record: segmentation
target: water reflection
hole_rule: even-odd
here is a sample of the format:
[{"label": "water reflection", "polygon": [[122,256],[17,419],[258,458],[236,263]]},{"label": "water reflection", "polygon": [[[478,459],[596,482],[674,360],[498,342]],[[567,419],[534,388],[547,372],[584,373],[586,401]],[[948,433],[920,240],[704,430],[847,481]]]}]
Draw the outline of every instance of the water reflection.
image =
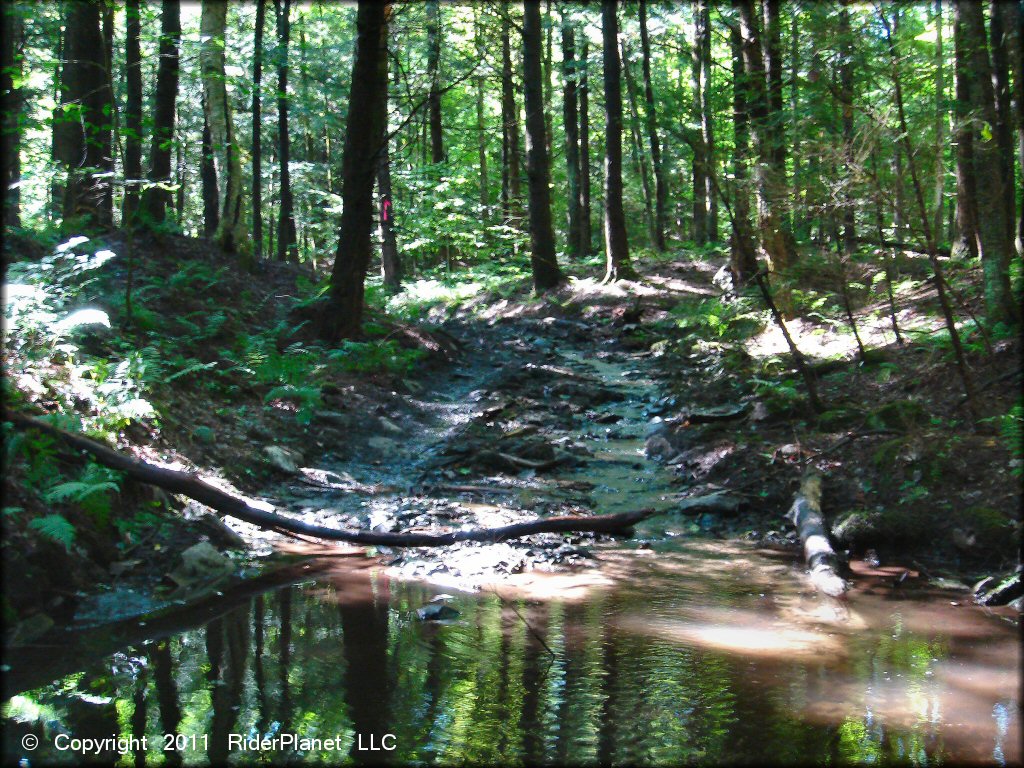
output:
[{"label": "water reflection", "polygon": [[[68,665],[105,646],[98,634],[80,636],[75,646],[50,650],[57,681],[16,694],[6,702],[4,755],[8,762],[27,756],[19,743],[28,732],[41,737],[32,761],[80,763],[83,755],[54,748],[58,733],[80,738],[147,737],[147,752],[100,750],[95,758],[124,765],[254,762],[260,759],[399,764],[417,762],[513,764],[738,762],[821,763],[1020,762],[1017,628],[937,595],[854,594],[846,612],[830,613],[779,560],[728,544],[640,558],[611,550],[602,553],[611,585],[593,589],[582,599],[534,601],[490,593],[455,598],[459,618],[447,623],[417,621],[414,612],[435,594],[425,586],[395,582],[362,563],[327,565],[317,578],[236,600],[200,626],[134,639],[113,654],[106,650],[68,675]],[[236,739],[287,735],[333,741],[263,755],[240,749]],[[9,657],[11,667],[43,658],[37,650]]]}]

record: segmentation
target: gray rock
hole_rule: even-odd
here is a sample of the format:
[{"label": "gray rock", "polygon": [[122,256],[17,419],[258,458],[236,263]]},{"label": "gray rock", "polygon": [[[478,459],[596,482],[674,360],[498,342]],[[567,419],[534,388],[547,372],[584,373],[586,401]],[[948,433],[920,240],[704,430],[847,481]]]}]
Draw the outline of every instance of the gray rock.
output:
[{"label": "gray rock", "polygon": [[280,446],[272,445],[263,448],[263,452],[268,463],[281,471],[288,473],[295,473],[303,462],[302,454],[292,449]]},{"label": "gray rock", "polygon": [[730,494],[726,491],[717,491],[706,495],[685,499],[679,504],[678,511],[687,514],[713,513],[724,514],[735,514],[739,509],[741,502],[739,498]]},{"label": "gray rock", "polygon": [[199,425],[193,431],[193,437],[199,442],[207,444],[215,443],[216,437],[214,430],[209,427],[204,425]]},{"label": "gray rock", "polygon": [[666,459],[675,454],[670,443],[662,436],[656,435],[651,437],[646,441],[645,448],[645,454],[648,458],[657,459]]},{"label": "gray rock", "polygon": [[433,603],[417,609],[416,614],[417,618],[422,621],[441,621],[453,619],[460,615],[459,611],[449,606],[442,603]]},{"label": "gray rock", "polygon": [[170,578],[181,586],[186,586],[209,579],[226,575],[234,570],[234,565],[230,559],[221,553],[209,542],[201,542],[185,550],[181,555],[182,561],[178,568],[169,574]]},{"label": "gray rock", "polygon": [[397,442],[389,438],[379,436],[375,436],[368,439],[367,445],[371,448],[382,453],[391,453],[397,450],[398,446]]},{"label": "gray rock", "polygon": [[394,422],[385,417],[379,417],[379,423],[384,433],[398,436],[404,434],[404,430]]},{"label": "gray rock", "polygon": [[648,438],[667,433],[669,428],[668,424],[661,416],[656,416],[648,422],[645,428],[644,437]]}]

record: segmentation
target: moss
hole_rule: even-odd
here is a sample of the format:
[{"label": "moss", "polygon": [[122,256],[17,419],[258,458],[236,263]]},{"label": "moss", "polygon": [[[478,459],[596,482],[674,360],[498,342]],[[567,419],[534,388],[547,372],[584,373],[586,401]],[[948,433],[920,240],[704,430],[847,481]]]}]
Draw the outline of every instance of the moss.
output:
[{"label": "moss", "polygon": [[859,410],[848,408],[836,408],[822,413],[818,418],[819,427],[823,430],[838,430],[853,426],[859,422],[863,417],[863,413]]},{"label": "moss", "polygon": [[908,431],[920,425],[928,423],[929,415],[920,403],[912,400],[899,400],[884,405],[869,414],[867,422],[870,427],[876,429],[892,429],[904,431]]},{"label": "moss", "polygon": [[1017,539],[1014,528],[1014,521],[1004,512],[986,506],[977,506],[957,511],[952,516],[952,522],[973,534],[977,545],[984,549],[994,550],[1001,553],[1007,553],[1016,546]]},{"label": "moss", "polygon": [[937,536],[936,526],[926,513],[902,507],[888,507],[880,510],[853,510],[840,517],[832,526],[832,532],[837,542],[846,547],[856,550],[864,549],[869,547],[882,549],[902,543],[926,544]]}]

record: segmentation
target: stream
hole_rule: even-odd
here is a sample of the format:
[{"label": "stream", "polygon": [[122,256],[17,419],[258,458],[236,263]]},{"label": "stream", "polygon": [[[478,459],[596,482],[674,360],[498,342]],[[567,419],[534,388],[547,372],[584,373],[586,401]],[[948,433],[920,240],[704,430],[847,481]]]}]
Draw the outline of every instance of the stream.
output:
[{"label": "stream", "polygon": [[[1021,763],[1020,630],[1017,616],[971,605],[963,594],[897,581],[902,570],[854,563],[854,589],[842,604],[820,597],[806,581],[797,552],[705,532],[711,524],[669,513],[646,521],[628,538],[561,537],[407,552],[380,549],[378,559],[344,556],[303,559],[207,601],[188,614],[74,629],[4,654],[4,762],[80,764],[85,757],[122,764],[286,761],[513,764],[552,763],[808,763],[1017,764]],[[651,506],[670,512],[681,490],[671,471],[642,454],[649,421],[660,413],[657,373],[648,361],[567,330],[563,342],[545,347],[539,330],[522,323],[468,344],[464,362],[418,395],[415,412],[390,415],[406,434],[368,447],[357,459],[321,468],[390,490],[370,494],[330,493],[295,484],[277,490],[287,508],[316,522],[337,514],[385,530],[437,522],[492,524],[579,508],[603,514]],[[552,471],[491,472],[472,463],[481,451],[462,451],[474,424],[479,436],[541,435],[564,456],[577,457]],[[588,389],[606,393],[598,402],[579,393]]]}]

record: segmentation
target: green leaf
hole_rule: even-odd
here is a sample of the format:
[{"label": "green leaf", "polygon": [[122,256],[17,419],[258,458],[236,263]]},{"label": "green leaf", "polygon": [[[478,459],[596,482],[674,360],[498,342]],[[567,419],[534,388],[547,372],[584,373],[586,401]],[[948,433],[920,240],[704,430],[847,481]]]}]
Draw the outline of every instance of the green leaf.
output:
[{"label": "green leaf", "polygon": [[29,523],[29,527],[38,531],[42,535],[65,546],[68,552],[75,538],[75,527],[65,518],[58,514],[54,514],[33,520]]}]

